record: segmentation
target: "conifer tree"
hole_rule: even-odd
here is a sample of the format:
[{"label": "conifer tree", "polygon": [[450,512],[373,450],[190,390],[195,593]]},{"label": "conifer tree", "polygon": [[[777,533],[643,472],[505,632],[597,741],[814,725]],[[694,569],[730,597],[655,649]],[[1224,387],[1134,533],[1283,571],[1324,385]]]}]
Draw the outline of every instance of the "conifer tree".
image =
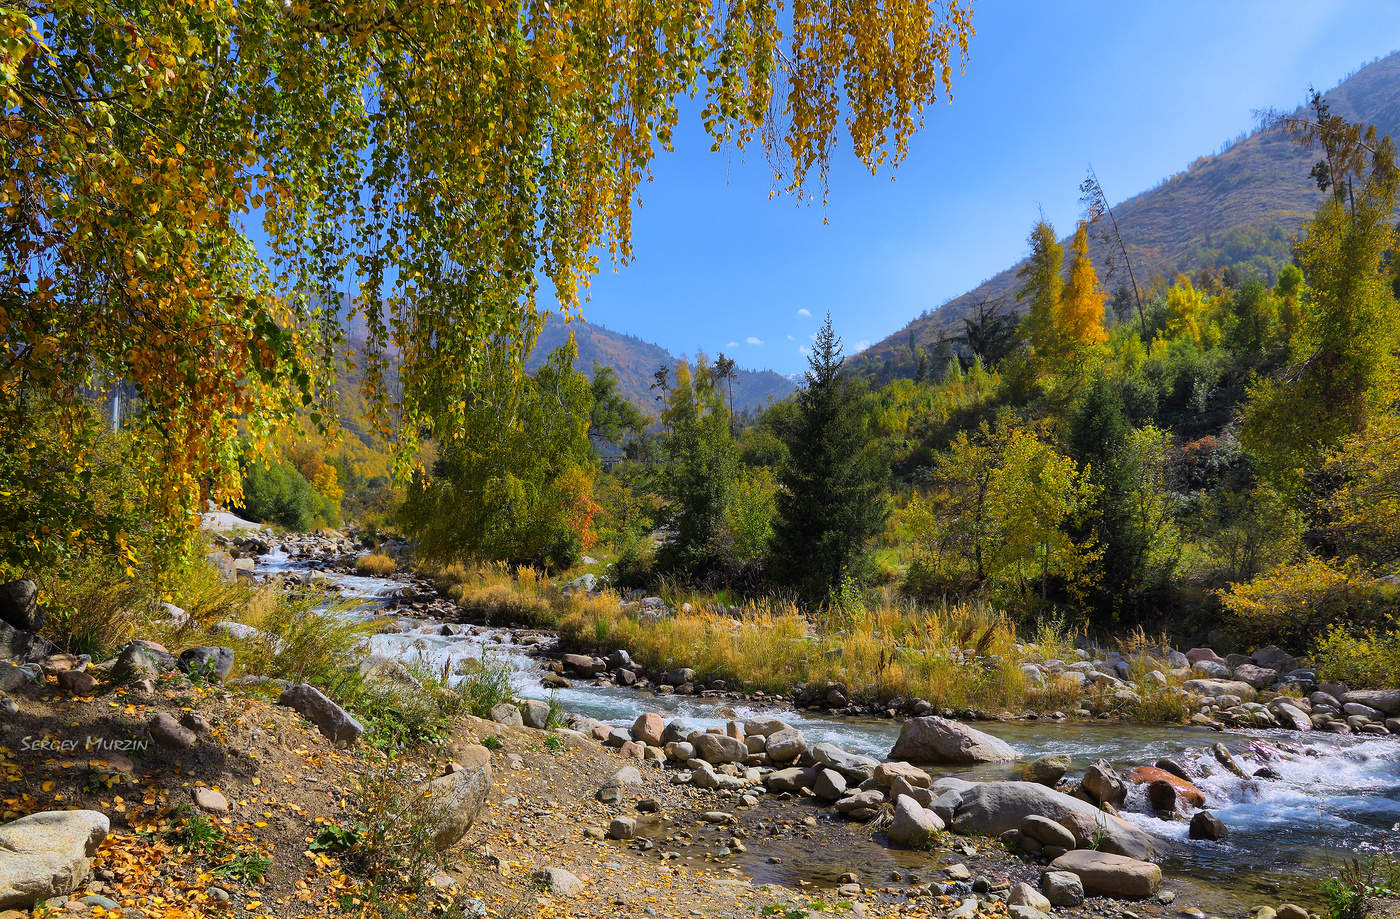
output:
[{"label": "conifer tree", "polygon": [[853,380],[841,373],[842,351],[828,315],[811,352],[803,389],[797,395],[797,414],[785,438],[790,453],[781,473],[773,551],[774,580],[793,589],[806,601],[822,601],[845,576],[860,576],[868,542],[880,532],[889,513],[886,464],[874,444],[861,391]]}]

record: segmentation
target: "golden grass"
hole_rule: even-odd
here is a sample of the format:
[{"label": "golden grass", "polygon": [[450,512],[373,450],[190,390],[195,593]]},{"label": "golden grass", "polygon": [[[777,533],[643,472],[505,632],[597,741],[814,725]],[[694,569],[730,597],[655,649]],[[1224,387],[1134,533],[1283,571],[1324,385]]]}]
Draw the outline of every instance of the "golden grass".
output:
[{"label": "golden grass", "polygon": [[[1073,634],[1052,619],[1039,622],[1034,633],[1021,638],[1010,619],[982,604],[950,604],[935,608],[917,605],[885,589],[855,613],[808,615],[791,602],[773,598],[744,602],[731,614],[700,594],[663,591],[677,612],[658,619],[621,605],[615,593],[564,596],[537,571],[500,565],[456,566],[431,572],[441,587],[466,608],[493,621],[515,621],[557,629],[567,646],[604,652],[623,647],[648,670],[692,667],[704,680],[723,679],[736,688],[787,693],[800,684],[843,683],[854,698],[871,703],[901,698],[923,698],[940,708],[1071,710],[1081,706],[1085,691],[1071,680],[1051,678],[1037,686],[1021,669],[1024,663],[1054,659],[1074,661]],[[1146,680],[1135,686],[1144,699],[1141,709],[1175,715],[1174,706],[1156,701]],[[688,601],[691,611],[678,611]]]},{"label": "golden grass", "polygon": [[358,574],[374,577],[386,577],[394,572],[396,568],[395,559],[385,554],[377,552],[357,558],[355,565]]}]

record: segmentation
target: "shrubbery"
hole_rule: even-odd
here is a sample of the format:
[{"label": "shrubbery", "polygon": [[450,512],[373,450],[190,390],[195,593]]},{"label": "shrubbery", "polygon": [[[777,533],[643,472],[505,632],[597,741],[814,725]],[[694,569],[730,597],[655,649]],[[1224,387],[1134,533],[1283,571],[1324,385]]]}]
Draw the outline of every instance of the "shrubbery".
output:
[{"label": "shrubbery", "polygon": [[318,492],[295,465],[281,457],[253,458],[246,466],[243,481],[243,498],[239,511],[253,521],[277,524],[294,531],[310,531],[324,527],[340,526],[340,511],[336,502]]}]

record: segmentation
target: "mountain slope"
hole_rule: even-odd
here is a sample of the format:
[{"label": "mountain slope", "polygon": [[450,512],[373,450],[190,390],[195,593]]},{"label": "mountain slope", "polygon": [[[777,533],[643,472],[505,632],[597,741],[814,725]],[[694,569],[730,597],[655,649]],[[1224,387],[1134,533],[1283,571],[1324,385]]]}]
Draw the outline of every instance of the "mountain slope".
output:
[{"label": "mountain slope", "polygon": [[[1199,157],[1188,169],[1113,208],[1140,286],[1155,276],[1167,278],[1206,265],[1220,267],[1237,264],[1266,268],[1288,260],[1289,240],[1323,200],[1308,172],[1319,154],[1300,147],[1278,131],[1255,131],[1216,155]],[[911,335],[918,345],[928,347],[963,330],[962,318],[972,314],[983,301],[1003,311],[1020,311],[1016,298],[1020,262],[909,324],[861,353],[852,362],[856,369],[881,381],[913,374],[914,359],[909,346]],[[1351,120],[1375,123],[1380,134],[1400,135],[1400,55],[1400,51],[1367,65],[1325,94],[1334,112]],[[1128,280],[1121,268],[1117,277],[1103,280],[1110,291]],[[1097,242],[1091,249],[1096,264],[1103,265],[1106,253]]]},{"label": "mountain slope", "polygon": [[[591,322],[564,323],[556,314],[551,314],[526,365],[531,369],[539,366],[550,352],[565,342],[570,331],[574,334],[578,348],[577,368],[591,375],[594,362],[612,368],[617,375],[619,392],[645,413],[655,416],[658,410],[655,394],[650,388],[655,370],[662,364],[672,366],[679,360],[659,346]],[[770,401],[780,400],[795,391],[792,382],[773,371],[758,371],[739,369],[733,387],[735,412],[762,407]]]}]

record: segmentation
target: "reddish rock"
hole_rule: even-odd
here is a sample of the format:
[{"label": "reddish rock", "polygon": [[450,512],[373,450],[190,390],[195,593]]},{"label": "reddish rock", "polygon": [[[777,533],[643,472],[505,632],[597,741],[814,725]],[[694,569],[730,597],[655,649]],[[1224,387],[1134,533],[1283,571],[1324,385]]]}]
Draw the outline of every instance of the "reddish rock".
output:
[{"label": "reddish rock", "polygon": [[1129,782],[1140,785],[1160,781],[1169,784],[1175,789],[1179,800],[1196,807],[1205,806],[1205,795],[1191,783],[1165,770],[1150,766],[1141,766],[1129,772],[1126,777]]}]

